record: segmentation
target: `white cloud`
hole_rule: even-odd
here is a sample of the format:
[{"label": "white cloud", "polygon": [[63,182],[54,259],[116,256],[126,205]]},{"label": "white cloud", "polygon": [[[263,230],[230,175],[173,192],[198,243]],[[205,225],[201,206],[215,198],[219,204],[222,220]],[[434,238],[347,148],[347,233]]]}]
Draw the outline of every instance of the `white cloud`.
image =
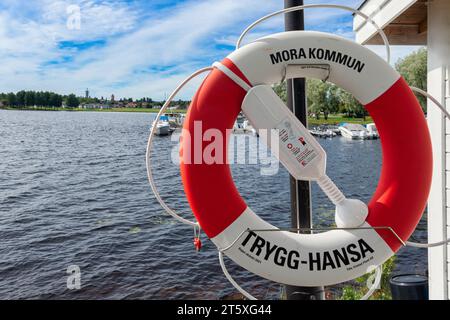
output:
[{"label": "white cloud", "polygon": [[[42,0],[33,2],[25,1],[15,1],[1,3],[10,10],[4,10],[0,15],[0,58],[2,62],[0,69],[1,74],[0,85],[3,91],[16,91],[21,89],[58,90],[52,86],[54,81],[51,77],[51,71],[42,67],[46,62],[60,59],[65,56],[69,57],[74,54],[74,50],[58,48],[58,43],[62,41],[72,41],[83,42],[114,35],[129,30],[134,22],[135,16],[128,8],[115,4],[110,5],[105,2],[98,4],[88,1],[82,1],[78,3],[82,11],[82,21],[81,30],[69,30],[66,25],[67,16],[66,9],[72,2],[66,1],[57,1]],[[59,74],[64,78],[56,80],[60,82],[70,75],[70,71],[65,70],[65,74]],[[63,92],[71,92],[78,89],[66,87]],[[32,2],[34,7],[29,7]]]},{"label": "white cloud", "polygon": [[[54,37],[60,40],[88,41],[100,37],[107,37],[129,31],[135,26],[138,18],[137,12],[132,11],[128,6],[123,3],[115,1],[104,1],[98,2],[86,0],[75,1],[67,0],[41,0],[42,13],[41,20],[41,24],[53,27]],[[68,15],[67,9],[71,6],[77,6],[80,8],[81,24],[80,30],[71,30],[67,28],[67,23]]]},{"label": "white cloud", "polygon": [[[1,86],[10,90],[45,88],[66,92],[79,92],[86,87],[92,87],[94,94],[109,95],[116,87],[116,83],[126,83],[129,90],[127,96],[153,95],[159,98],[183,76],[193,70],[186,71],[196,59],[206,60],[213,54],[210,50],[214,48],[215,43],[205,40],[214,37],[226,28],[232,29],[255,16],[271,10],[275,7],[274,2],[270,2],[244,15],[235,13],[241,12],[247,7],[256,5],[258,1],[196,1],[178,5],[170,11],[163,11],[149,19],[136,28],[118,37],[110,37],[114,31],[126,31],[131,25],[122,23],[134,15],[123,8],[111,8],[107,2],[96,4],[90,1],[80,1],[83,20],[82,29],[78,31],[66,30],[65,25],[65,9],[69,2],[65,1],[46,1],[41,1],[44,14],[31,20],[14,23],[0,35],[0,48],[3,53],[1,57],[10,61],[8,69],[2,71],[9,75],[7,83],[4,77],[0,82]],[[97,38],[106,39],[107,45],[102,48],[94,48],[70,54],[73,61],[65,64],[48,65],[44,68],[39,68],[43,63],[69,53],[67,49],[58,49],[57,41],[82,41],[93,40]],[[148,74],[138,76],[134,74],[159,65],[172,66],[173,73]],[[163,90],[158,82],[172,84]],[[4,18],[4,25],[11,19],[11,15]],[[143,82],[147,84],[148,89],[144,90]],[[15,37],[15,33],[22,36]]]},{"label": "white cloud", "polygon": [[[188,1],[163,9],[148,11],[149,2],[102,1],[84,0],[77,1],[61,0],[14,1],[2,0],[2,6],[8,8],[0,14],[0,74],[0,91],[17,91],[22,89],[49,90],[65,93],[82,93],[87,86],[95,96],[108,96],[113,93],[117,96],[132,97],[150,96],[160,100],[173,89],[179,81],[199,67],[207,65],[229,53],[234,45],[240,32],[252,21],[268,13],[282,8],[282,2],[277,0],[268,1],[252,0],[216,0]],[[306,12],[308,26],[313,30],[332,29],[345,37],[352,37],[348,22],[349,13],[333,10],[310,9]],[[247,41],[284,29],[284,24],[281,16],[263,24],[250,33]],[[81,30],[68,30],[66,26],[67,15],[66,9],[71,3],[81,7]],[[104,45],[81,49],[60,46],[61,41],[83,43],[98,40],[106,41]],[[196,86],[190,86],[180,97],[187,98],[192,96]],[[356,0],[346,1],[336,0],[332,3],[355,5]],[[333,28],[331,21],[340,21],[339,27]],[[341,23],[342,17],[347,17],[347,22]]]}]

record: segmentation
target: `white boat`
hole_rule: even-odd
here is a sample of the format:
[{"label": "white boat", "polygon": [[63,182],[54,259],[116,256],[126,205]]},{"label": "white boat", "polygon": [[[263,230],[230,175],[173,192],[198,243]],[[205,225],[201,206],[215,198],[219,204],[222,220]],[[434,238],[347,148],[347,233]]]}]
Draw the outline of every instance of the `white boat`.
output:
[{"label": "white boat", "polygon": [[319,128],[314,128],[308,131],[314,136],[315,136],[323,138],[332,138],[336,136],[338,134],[332,130],[325,127],[317,127]]},{"label": "white boat", "polygon": [[310,129],[309,131],[311,135],[321,137],[321,131],[320,131],[316,129]]},{"label": "white boat", "polygon": [[325,136],[331,138],[336,136],[337,134],[332,130],[331,129],[327,129],[325,132]]},{"label": "white boat", "polygon": [[168,116],[164,115],[162,115],[157,123],[155,124],[156,121],[153,121],[152,128],[156,125],[156,129],[155,134],[160,136],[169,135],[171,131],[171,129]]},{"label": "white boat", "polygon": [[175,131],[178,128],[184,127],[183,126],[185,119],[185,115],[181,113],[165,113],[167,114],[163,114],[168,117],[168,121],[171,128],[171,131]]},{"label": "white boat", "polygon": [[250,133],[255,136],[258,136],[257,130],[253,127],[247,119],[245,121],[244,119],[242,126],[244,130],[246,133]]},{"label": "white boat", "polygon": [[371,124],[367,124],[366,126],[367,132],[368,130],[369,139],[377,139],[379,138],[379,134],[375,125],[375,123],[369,123]]},{"label": "white boat", "polygon": [[250,123],[245,117],[244,115],[240,114],[236,120],[233,127],[233,133],[236,134],[248,134],[250,133],[255,136],[259,136],[257,131]]},{"label": "white boat", "polygon": [[339,130],[340,130],[342,136],[349,139],[355,140],[359,139],[360,140],[364,140],[369,138],[369,135],[367,130],[363,125],[359,124],[348,123],[344,123],[339,126]]},{"label": "white boat", "polygon": [[330,130],[334,133],[336,134],[334,135],[341,135],[341,133],[338,126],[334,125],[329,125],[327,126],[328,130]]}]

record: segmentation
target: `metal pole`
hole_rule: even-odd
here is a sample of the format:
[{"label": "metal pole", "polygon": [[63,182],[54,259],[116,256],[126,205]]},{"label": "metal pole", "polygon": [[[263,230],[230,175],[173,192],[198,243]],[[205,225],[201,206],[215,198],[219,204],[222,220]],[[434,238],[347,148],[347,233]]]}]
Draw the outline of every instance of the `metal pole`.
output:
[{"label": "metal pole", "polygon": [[[311,198],[310,189],[310,182],[306,181],[299,181],[290,175],[291,211],[291,224],[293,228],[312,228]],[[305,78],[298,78],[287,81],[287,103],[289,108],[302,123],[307,127],[307,108],[306,103]],[[323,287],[304,287],[286,286],[286,294],[288,300],[320,300],[324,299],[324,292]],[[300,30],[304,30],[304,11],[296,11],[285,14],[285,31]],[[284,4],[285,8],[303,5],[303,0],[284,0]]]}]

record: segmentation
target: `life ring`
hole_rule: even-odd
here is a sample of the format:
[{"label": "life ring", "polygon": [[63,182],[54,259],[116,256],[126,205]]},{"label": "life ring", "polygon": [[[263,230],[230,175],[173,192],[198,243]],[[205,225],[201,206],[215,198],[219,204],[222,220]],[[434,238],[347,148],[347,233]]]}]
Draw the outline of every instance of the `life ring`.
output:
[{"label": "life ring", "polygon": [[[403,78],[388,64],[370,50],[344,38],[319,32],[292,31],[271,35],[255,41],[232,53],[220,63],[249,86],[278,83],[284,76],[285,64],[328,64],[330,68],[329,81],[353,94],[365,107],[377,126],[382,144],[382,170],[377,189],[368,205],[369,213],[362,228],[351,230],[335,230],[309,235],[284,231],[274,232],[260,232],[251,230],[272,230],[277,229],[259,217],[248,207],[235,187],[227,160],[227,144],[223,144],[222,163],[196,163],[193,153],[186,156],[186,151],[199,141],[197,135],[212,129],[219,130],[224,136],[228,135],[239,113],[246,94],[245,90],[221,70],[215,69],[208,75],[196,93],[185,121],[180,151],[182,179],[189,204],[202,229],[219,249],[230,248],[224,253],[239,265],[260,276],[280,283],[303,286],[330,285],[350,280],[367,272],[369,267],[379,265],[393,255],[410,236],[418,224],[427,202],[432,176],[432,151],[429,132],[424,115],[416,98]],[[300,67],[295,74],[287,74],[287,78],[302,77],[309,74]],[[200,139],[202,152],[212,142]],[[195,126],[196,121],[202,121],[200,131]]]}]

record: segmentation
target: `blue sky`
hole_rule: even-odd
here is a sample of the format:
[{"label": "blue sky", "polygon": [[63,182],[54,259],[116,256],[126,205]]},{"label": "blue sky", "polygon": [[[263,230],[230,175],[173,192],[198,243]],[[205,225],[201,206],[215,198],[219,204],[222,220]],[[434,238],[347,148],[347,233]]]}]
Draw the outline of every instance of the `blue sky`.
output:
[{"label": "blue sky", "polygon": [[[155,99],[162,99],[186,76],[199,68],[221,59],[231,52],[241,31],[254,20],[283,6],[283,0],[158,0],[154,1],[140,0],[1,0],[0,8],[0,93],[21,90],[45,90],[82,95],[85,89],[89,88],[92,96],[140,97],[149,96]],[[311,9],[306,12],[306,29],[335,33],[353,39],[351,14],[343,11],[323,9]],[[249,40],[284,29],[281,17],[267,22],[253,31]],[[333,3],[357,7],[361,0],[309,0],[304,3]],[[393,47],[393,61],[412,51],[416,47]],[[181,93],[181,98],[190,99],[198,81]],[[76,25],[77,6],[80,10],[80,28]],[[377,52],[383,53],[383,47],[371,47]]]}]

